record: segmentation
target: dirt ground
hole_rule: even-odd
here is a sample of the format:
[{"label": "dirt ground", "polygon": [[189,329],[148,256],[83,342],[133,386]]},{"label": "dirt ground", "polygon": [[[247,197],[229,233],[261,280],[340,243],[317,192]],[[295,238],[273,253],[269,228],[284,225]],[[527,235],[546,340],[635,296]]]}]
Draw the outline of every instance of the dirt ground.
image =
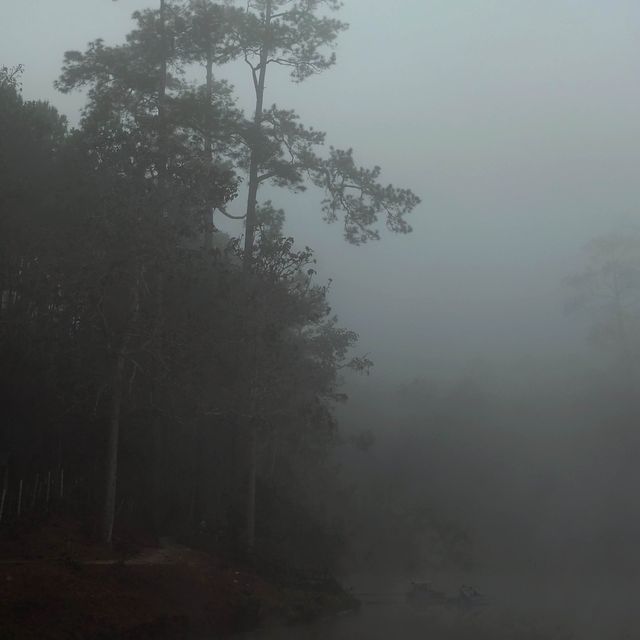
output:
[{"label": "dirt ground", "polygon": [[4,532],[0,540],[0,640],[44,640],[179,639],[201,634],[224,634],[254,628],[261,625],[285,623],[309,615],[336,604],[322,594],[294,592],[270,583],[247,568],[232,566],[214,556],[166,541],[159,546],[129,548],[128,553],[109,549],[91,542],[78,523],[57,516],[44,526]]}]

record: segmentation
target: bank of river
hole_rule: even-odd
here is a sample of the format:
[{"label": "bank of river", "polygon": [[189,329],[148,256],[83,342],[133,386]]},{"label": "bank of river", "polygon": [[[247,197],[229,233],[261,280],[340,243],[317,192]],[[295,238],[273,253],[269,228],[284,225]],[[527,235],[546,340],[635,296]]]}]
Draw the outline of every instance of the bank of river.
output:
[{"label": "bank of river", "polygon": [[42,526],[3,531],[0,537],[0,640],[190,640],[194,637],[218,637],[254,628],[298,624],[355,607],[359,603],[335,581],[326,576],[300,576],[286,580],[259,572],[251,565],[242,565],[165,539],[154,547],[142,547],[126,555],[90,541],[81,529],[81,523],[69,518],[55,517]]}]

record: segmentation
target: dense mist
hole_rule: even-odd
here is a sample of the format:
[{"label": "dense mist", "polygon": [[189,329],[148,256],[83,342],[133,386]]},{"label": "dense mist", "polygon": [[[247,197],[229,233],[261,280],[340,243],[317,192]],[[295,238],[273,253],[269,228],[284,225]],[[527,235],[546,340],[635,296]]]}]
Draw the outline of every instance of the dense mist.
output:
[{"label": "dense mist", "polygon": [[[360,612],[293,631],[291,637],[545,638],[631,638],[640,633],[631,595],[638,587],[640,407],[640,229],[636,167],[640,159],[640,6],[627,0],[469,1],[263,0],[64,0],[60,3],[5,2],[0,23],[0,428],[0,558],[8,567],[4,610],[11,639],[57,624],[94,638],[105,627],[117,633],[173,633],[173,622],[205,637],[316,619],[362,605]],[[154,613],[125,627],[123,610],[94,608],[114,594]],[[463,584],[487,594],[489,607],[460,614]],[[198,576],[145,577],[145,566],[197,567]],[[58,614],[53,583],[70,593],[96,594]],[[133,575],[92,574],[128,563]],[[159,596],[143,585],[157,579],[169,586]],[[289,637],[276,629],[263,637]]]}]

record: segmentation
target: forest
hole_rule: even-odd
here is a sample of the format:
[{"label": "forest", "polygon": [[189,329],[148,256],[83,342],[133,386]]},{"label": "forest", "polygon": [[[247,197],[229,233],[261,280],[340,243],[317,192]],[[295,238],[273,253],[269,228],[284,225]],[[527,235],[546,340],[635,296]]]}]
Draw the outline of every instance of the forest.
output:
[{"label": "forest", "polygon": [[[358,335],[340,325],[327,300],[327,284],[316,281],[313,252],[282,233],[284,212],[257,198],[266,183],[296,192],[311,182],[323,192],[322,211],[327,222],[340,221],[346,241],[355,245],[378,237],[377,221],[398,233],[411,230],[405,218],[420,200],[410,191],[379,183],[380,168],[359,168],[350,149],[319,154],[325,134],[302,125],[294,111],[264,104],[265,80],[270,65],[286,66],[294,83],[332,66],[335,55],[325,53],[345,24],[317,12],[323,3],[295,3],[282,13],[272,1],[245,10],[208,2],[164,3],[134,14],[135,27],[123,45],[109,46],[96,39],[85,52],[67,51],[57,87],[62,92],[85,89],[87,100],[79,127],[69,129],[65,118],[46,102],[23,100],[20,94],[21,67],[2,68],[2,96],[2,389],[5,414],[2,442],[9,482],[32,483],[23,491],[34,493],[37,474],[64,472],[79,507],[96,518],[96,535],[109,544],[120,526],[139,526],[155,534],[202,532],[239,553],[295,543],[302,530],[309,551],[326,548],[322,569],[330,565],[337,532],[315,512],[313,493],[327,456],[339,439],[333,406],[345,396],[340,389],[343,370],[366,372],[372,363],[353,351]],[[231,86],[213,76],[216,66],[235,57],[246,60],[255,89],[255,112],[249,120],[236,106]],[[214,226],[243,183],[248,189],[243,238],[229,237]]]},{"label": "forest", "polygon": [[[12,616],[11,639],[40,637],[58,612],[33,585],[91,593],[102,602],[140,598],[150,617],[129,628],[116,626],[123,604],[61,609],[60,622],[86,638],[170,638],[182,619],[179,580],[206,582],[215,592],[185,587],[184,599],[216,612],[205,633],[247,631],[274,619],[297,623],[363,605],[371,595],[403,603],[408,585],[438,583],[449,593],[470,582],[491,593],[495,607],[481,619],[460,615],[453,627],[403,611],[396,617],[365,617],[326,637],[355,637],[351,633],[443,638],[632,638],[640,625],[632,601],[639,564],[640,513],[637,508],[640,339],[640,230],[634,216],[594,215],[615,185],[628,171],[628,148],[607,180],[589,179],[596,142],[579,147],[581,113],[526,138],[524,119],[510,138],[495,95],[465,121],[463,91],[443,107],[433,86],[434,123],[414,113],[405,141],[394,146],[412,99],[380,88],[380,108],[395,108],[381,126],[365,122],[370,113],[350,107],[345,84],[313,97],[319,113],[338,114],[338,139],[301,120],[294,95],[336,67],[338,44],[349,30],[340,0],[152,0],[133,12],[123,39],[92,39],[83,50],[67,49],[58,65],[54,95],[82,103],[80,115],[62,113],[47,87],[34,99],[28,64],[0,59],[0,528],[0,563],[8,565],[0,617]],[[188,555],[188,578],[145,572],[146,557],[166,548]],[[578,149],[575,169],[553,165],[569,147]],[[139,595],[153,581],[172,587],[162,596]],[[417,146],[440,149],[417,163]],[[584,121],[604,138],[591,111]],[[400,156],[415,172],[394,170]],[[351,148],[350,128],[364,152]]]}]

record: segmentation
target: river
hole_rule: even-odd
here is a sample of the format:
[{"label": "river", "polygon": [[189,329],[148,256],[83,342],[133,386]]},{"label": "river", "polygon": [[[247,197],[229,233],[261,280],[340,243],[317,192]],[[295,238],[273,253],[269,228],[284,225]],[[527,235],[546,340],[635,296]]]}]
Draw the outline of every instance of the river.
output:
[{"label": "river", "polygon": [[564,640],[637,640],[640,636],[640,619],[637,602],[637,587],[628,581],[595,579],[589,581],[583,578],[530,581],[521,584],[516,580],[499,580],[487,581],[492,587],[492,602],[489,606],[473,611],[437,608],[418,610],[408,605],[398,588],[369,592],[362,597],[363,605],[360,611],[342,614],[310,624],[260,631],[246,634],[246,639],[257,640]]}]

